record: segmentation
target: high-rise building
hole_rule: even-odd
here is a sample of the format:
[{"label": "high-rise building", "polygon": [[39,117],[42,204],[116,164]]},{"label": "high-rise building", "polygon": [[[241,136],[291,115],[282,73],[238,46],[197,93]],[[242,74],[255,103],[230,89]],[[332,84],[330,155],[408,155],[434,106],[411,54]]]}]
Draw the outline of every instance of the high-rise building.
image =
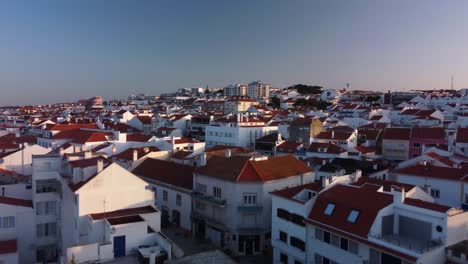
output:
[{"label": "high-rise building", "polygon": [[268,84],[263,83],[260,81],[256,81],[249,83],[247,89],[247,96],[251,97],[256,99],[267,98],[269,97],[270,85]]}]

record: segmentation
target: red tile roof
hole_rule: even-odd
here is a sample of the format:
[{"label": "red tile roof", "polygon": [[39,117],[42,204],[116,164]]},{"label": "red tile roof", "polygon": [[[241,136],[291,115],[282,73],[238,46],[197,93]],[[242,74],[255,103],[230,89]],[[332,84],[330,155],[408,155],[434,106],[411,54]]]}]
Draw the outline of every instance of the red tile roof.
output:
[{"label": "red tile roof", "polygon": [[[325,224],[334,228],[357,236],[366,239],[379,211],[393,202],[393,197],[389,194],[378,192],[373,188],[356,187],[347,185],[338,184],[320,193],[317,198],[314,206],[310,213],[308,218],[313,221]],[[347,218],[352,209],[359,211],[359,215],[355,223],[348,222]],[[326,215],[324,212],[329,203],[336,205],[331,215]]]},{"label": "red tile roof", "polygon": [[104,165],[109,163],[109,161],[105,158],[101,156],[97,156],[99,157],[95,157],[87,159],[82,159],[70,161],[68,162],[71,167],[82,168],[93,166],[97,166],[97,162],[98,160],[102,160],[104,161]]},{"label": "red tile roof", "polygon": [[112,156],[112,158],[115,158],[120,160],[131,161],[133,160],[133,153],[136,149],[137,153],[137,157],[138,159],[146,155],[151,152],[161,151],[156,147],[150,146],[150,147],[130,148],[123,151],[118,154]]},{"label": "red tile roof", "polygon": [[456,142],[459,143],[468,143],[468,128],[458,128],[457,131],[456,138]]},{"label": "red tile roof", "polygon": [[17,252],[17,241],[15,240],[3,240],[5,241],[0,241],[0,255],[5,254],[9,254]]},{"label": "red tile roof", "polygon": [[341,140],[347,140],[352,136],[352,132],[333,131],[323,131],[325,132],[321,132],[314,138],[319,139],[324,139]]},{"label": "red tile roof", "polygon": [[409,140],[410,138],[411,129],[409,128],[385,128],[384,130],[383,139],[390,140]]},{"label": "red tile roof", "polygon": [[445,129],[440,127],[429,127],[431,128],[425,127],[413,127],[411,130],[411,136],[409,136],[413,139],[442,139],[442,141],[445,137]]},{"label": "red tile roof", "polygon": [[281,152],[294,153],[298,150],[299,147],[303,145],[303,143],[292,141],[283,141],[282,143],[277,146],[277,151]]},{"label": "red tile roof", "polygon": [[158,181],[190,190],[192,190],[193,186],[193,172],[195,169],[195,167],[163,160],[147,158],[131,172],[139,176]]},{"label": "red tile roof", "polygon": [[90,215],[93,220],[97,220],[111,218],[112,218],[135,215],[146,214],[157,212],[157,211],[154,207],[147,205],[149,206],[138,207],[134,208],[130,208],[113,211],[100,213],[90,214]]},{"label": "red tile roof", "polygon": [[405,198],[404,202],[405,204],[421,208],[439,212],[444,213],[445,213],[452,208],[449,206],[444,205],[436,203],[433,203],[425,201],[418,199],[409,198]]},{"label": "red tile roof", "polygon": [[127,216],[112,218],[107,218],[107,220],[111,226],[118,225],[133,223],[139,222],[143,222],[145,221],[141,216],[137,215],[130,215],[132,216]]},{"label": "red tile roof", "polygon": [[284,156],[270,157],[264,160],[252,160],[250,156],[232,156],[228,158],[220,156],[214,156],[208,160],[207,165],[202,167],[199,167],[194,171],[198,174],[219,178],[230,181],[239,182],[266,182],[306,173],[313,172],[311,168],[291,155],[286,155]]},{"label": "red tile roof", "polygon": [[461,168],[441,167],[430,165],[430,164],[425,166],[420,164],[412,166],[393,170],[392,173],[411,175],[419,177],[425,177],[442,179],[458,181],[460,180],[468,174],[468,168]]},{"label": "red tile roof", "polygon": [[33,207],[32,200],[28,200],[20,199],[4,196],[0,196],[0,203],[5,204],[16,206],[31,207],[31,208]]},{"label": "red tile roof", "polygon": [[128,134],[127,137],[127,143],[128,141],[139,142],[148,142],[154,136],[142,134]]},{"label": "red tile roof", "polygon": [[270,194],[280,197],[297,202],[301,203],[305,203],[304,202],[293,198],[295,196],[305,189],[314,191],[318,193],[319,192],[323,189],[321,181],[314,181],[316,182],[308,183],[303,185],[297,186],[292,187],[274,191]]}]

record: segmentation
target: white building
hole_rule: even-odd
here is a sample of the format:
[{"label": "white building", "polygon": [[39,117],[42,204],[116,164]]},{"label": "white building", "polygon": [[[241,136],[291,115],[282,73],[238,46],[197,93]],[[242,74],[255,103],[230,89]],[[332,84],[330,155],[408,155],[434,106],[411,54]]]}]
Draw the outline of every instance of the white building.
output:
[{"label": "white building", "polygon": [[35,244],[34,212],[32,200],[18,199],[4,196],[0,196],[0,263],[31,263],[35,262],[34,256],[30,250]]},{"label": "white building", "polygon": [[[151,246],[157,243],[170,246],[159,234],[160,228],[160,212],[153,207],[154,201],[152,191],[146,189],[148,184],[120,166],[100,156],[92,157],[90,152],[85,152],[83,157],[76,155],[70,155],[64,161],[62,155],[45,155],[33,157],[33,175],[32,179],[33,201],[36,210],[35,223],[36,245],[34,249],[37,257],[36,261],[57,261],[61,259],[68,262],[73,259],[78,262],[110,260],[131,253],[141,245]],[[159,246],[156,251],[169,257],[167,247],[163,249]]]},{"label": "white building", "polygon": [[271,133],[277,132],[277,126],[267,126],[263,120],[255,116],[251,116],[240,114],[234,115],[229,115],[226,117],[216,119],[209,125],[205,126],[205,140],[207,148],[217,145],[233,146],[244,147],[250,149],[254,148],[255,140],[257,139]]},{"label": "white building", "polygon": [[150,188],[154,193],[155,204],[161,211],[162,222],[163,228],[171,223],[188,231],[191,231],[191,217],[193,178],[194,167],[168,161],[157,159],[147,158],[134,168],[132,172],[146,181],[150,184]]},{"label": "white building", "polygon": [[269,98],[270,92],[270,85],[268,84],[263,83],[260,81],[256,81],[249,83],[247,89],[247,96],[251,97],[256,99]]},{"label": "white building", "polygon": [[206,166],[198,167],[194,173],[193,211],[192,215],[194,235],[211,240],[215,245],[229,249],[236,255],[248,255],[259,254],[270,245],[271,235],[271,191],[314,181],[314,172],[302,162],[290,155],[277,157],[252,157],[248,155],[236,156],[231,156],[230,151],[226,150],[226,156],[212,156],[208,161]]},{"label": "white building", "polygon": [[230,85],[223,88],[224,94],[224,96],[246,96],[247,94],[247,86],[243,84],[236,84],[234,85]]},{"label": "white building", "polygon": [[379,263],[383,264],[392,263],[435,263],[444,263],[446,259],[445,248],[466,239],[466,225],[468,221],[468,213],[457,209],[431,202],[431,198],[419,188],[415,187],[406,192],[405,187],[401,188],[385,184],[365,183],[349,185],[338,184],[318,195],[306,221],[307,225],[306,238],[306,263]]}]

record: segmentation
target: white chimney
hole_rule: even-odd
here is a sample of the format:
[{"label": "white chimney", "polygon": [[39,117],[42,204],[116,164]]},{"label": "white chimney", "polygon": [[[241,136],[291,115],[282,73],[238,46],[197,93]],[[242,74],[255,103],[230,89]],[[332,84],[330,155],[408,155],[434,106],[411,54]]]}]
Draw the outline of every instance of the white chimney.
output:
[{"label": "white chimney", "polygon": [[230,158],[231,156],[231,151],[229,148],[225,150],[225,154],[226,158]]},{"label": "white chimney", "polygon": [[138,161],[138,151],[137,150],[133,150],[133,161],[134,163],[137,159]]},{"label": "white chimney", "polygon": [[392,186],[393,200],[394,203],[396,204],[400,204],[404,203],[405,195],[405,190],[398,187],[396,187]]},{"label": "white chimney", "polygon": [[16,132],[15,135],[15,137],[18,137],[16,138],[20,137],[20,133],[18,132]]},{"label": "white chimney", "polygon": [[327,162],[328,161],[324,159],[323,161],[322,159],[322,165],[325,165]]},{"label": "white chimney", "polygon": [[323,188],[327,187],[329,183],[329,181],[328,177],[321,177],[321,181],[322,185]]},{"label": "white chimney", "polygon": [[175,140],[174,136],[171,136],[171,147],[174,152],[175,149]]},{"label": "white chimney", "polygon": [[214,117],[211,115],[210,114],[209,121],[210,126],[213,122],[214,120]]},{"label": "white chimney", "polygon": [[59,155],[62,156],[63,156],[64,152],[64,148],[62,147],[60,147],[59,150]]},{"label": "white chimney", "polygon": [[280,134],[278,131],[277,136],[278,134],[277,141],[280,142],[282,141],[282,137],[281,133]]},{"label": "white chimney", "polygon": [[113,145],[112,148],[112,155],[114,155],[116,153],[117,149],[115,145]]},{"label": "white chimney", "polygon": [[333,140],[335,137],[335,131],[332,130],[332,133],[331,136]]},{"label": "white chimney", "polygon": [[98,159],[97,162],[97,173],[100,173],[103,169],[103,159]]},{"label": "white chimney", "polygon": [[202,153],[200,157],[200,166],[206,166],[206,153]]},{"label": "white chimney", "polygon": [[90,159],[92,156],[92,152],[88,150],[84,152],[84,159]]}]

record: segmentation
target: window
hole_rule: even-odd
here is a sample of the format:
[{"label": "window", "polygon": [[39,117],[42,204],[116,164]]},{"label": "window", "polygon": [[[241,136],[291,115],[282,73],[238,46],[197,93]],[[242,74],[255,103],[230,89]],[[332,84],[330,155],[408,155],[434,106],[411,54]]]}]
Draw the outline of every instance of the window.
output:
[{"label": "window", "polygon": [[302,240],[295,237],[291,236],[290,241],[290,245],[299,249],[302,251],[305,251],[305,242]]},{"label": "window", "polygon": [[420,143],[414,143],[414,147],[418,148],[421,147]]},{"label": "window", "polygon": [[168,192],[165,190],[163,190],[163,201],[167,201],[168,199]]},{"label": "window", "polygon": [[348,251],[348,239],[345,238],[341,238],[340,241],[340,248],[344,250]]},{"label": "window", "polygon": [[323,242],[330,244],[331,240],[331,236],[330,232],[324,231],[323,234]]},{"label": "window", "polygon": [[244,205],[256,205],[257,201],[256,200],[256,194],[252,193],[244,193],[243,199]]},{"label": "window", "polygon": [[15,217],[13,216],[8,216],[6,217],[2,217],[1,220],[1,227],[4,228],[10,228],[15,227]]},{"label": "window", "polygon": [[267,240],[271,239],[271,232],[267,232],[269,233],[266,233],[264,237],[265,237],[265,240]]},{"label": "window", "polygon": [[280,231],[279,232],[279,239],[284,242],[287,243],[287,238],[288,236],[286,232]]},{"label": "window", "polygon": [[305,226],[304,219],[301,215],[295,214],[291,214],[290,219],[291,217],[291,222],[298,225],[303,226]]},{"label": "window", "polygon": [[55,237],[57,234],[57,225],[54,221],[54,223],[50,223],[38,224],[37,227],[37,238],[50,236]]},{"label": "window", "polygon": [[213,187],[213,196],[218,197],[216,198],[221,198],[221,189],[217,187]]},{"label": "window", "polygon": [[286,254],[282,253],[280,253],[280,263],[287,264],[288,264],[288,256]]},{"label": "window", "polygon": [[176,194],[176,204],[177,206],[181,206],[181,195],[180,194]]},{"label": "window", "polygon": [[198,183],[196,185],[196,189],[198,192],[205,193],[207,192],[207,185]]},{"label": "window", "polygon": [[37,180],[36,183],[36,193],[42,193],[57,192],[57,182],[54,180]]},{"label": "window", "polygon": [[358,254],[358,244],[356,242],[349,240],[348,244],[349,248],[348,251],[355,254]]},{"label": "window", "polygon": [[351,223],[356,223],[357,219],[359,215],[359,211],[353,209],[353,211],[352,209],[348,216],[347,221]]},{"label": "window", "polygon": [[316,228],[315,231],[315,238],[318,240],[322,241],[323,239],[323,230]]},{"label": "window", "polygon": [[334,247],[339,247],[340,245],[340,237],[334,234],[331,234],[331,245],[336,246]]},{"label": "window", "polygon": [[44,201],[40,202],[37,202],[36,205],[36,214],[39,215],[56,215],[56,202],[54,201]]},{"label": "window", "polygon": [[283,209],[279,208],[277,210],[277,217],[281,218],[285,220],[289,221],[291,217],[290,218],[290,213],[287,211]]},{"label": "window", "polygon": [[440,191],[439,189],[431,188],[430,191],[430,195],[434,198],[440,198]]},{"label": "window", "polygon": [[324,211],[324,214],[329,216],[332,215],[333,212],[335,208],[335,204],[331,203],[328,203],[328,204]]}]

